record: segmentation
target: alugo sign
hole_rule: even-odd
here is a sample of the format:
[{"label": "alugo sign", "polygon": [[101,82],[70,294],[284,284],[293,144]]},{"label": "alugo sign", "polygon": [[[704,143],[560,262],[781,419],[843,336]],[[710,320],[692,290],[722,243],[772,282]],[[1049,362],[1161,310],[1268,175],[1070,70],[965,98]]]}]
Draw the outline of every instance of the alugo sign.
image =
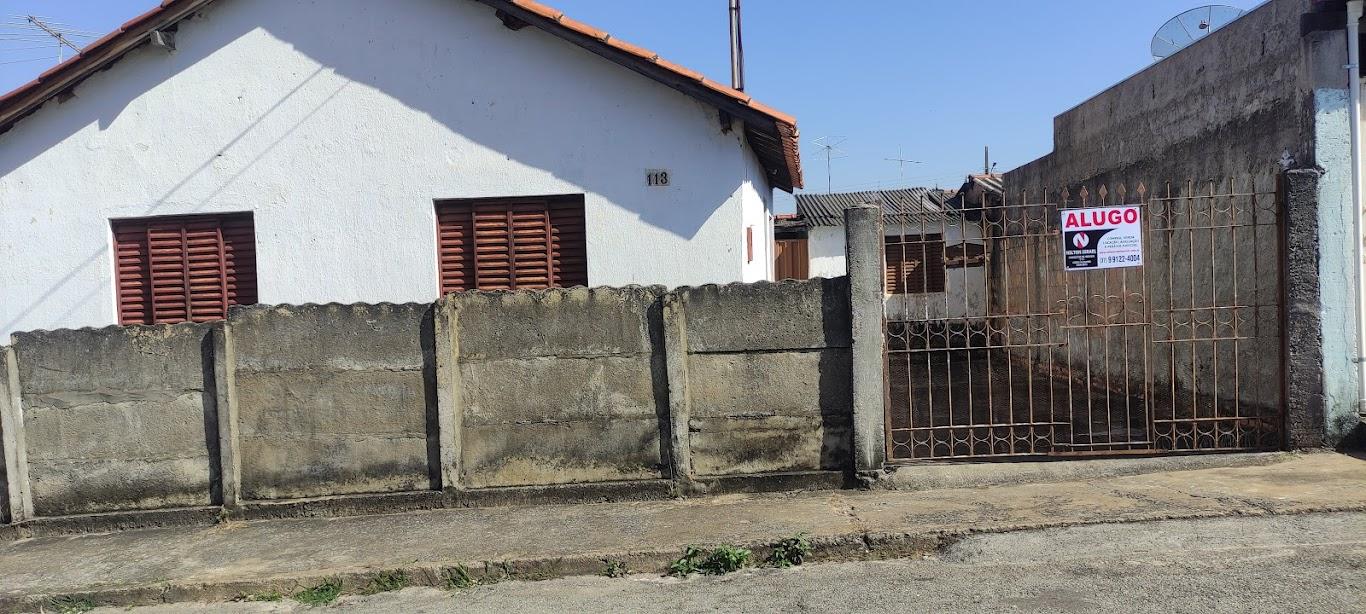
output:
[{"label": "alugo sign", "polygon": [[1141,214],[1139,206],[1125,206],[1071,209],[1061,210],[1063,237],[1063,249],[1065,269],[1071,271],[1143,266]]}]

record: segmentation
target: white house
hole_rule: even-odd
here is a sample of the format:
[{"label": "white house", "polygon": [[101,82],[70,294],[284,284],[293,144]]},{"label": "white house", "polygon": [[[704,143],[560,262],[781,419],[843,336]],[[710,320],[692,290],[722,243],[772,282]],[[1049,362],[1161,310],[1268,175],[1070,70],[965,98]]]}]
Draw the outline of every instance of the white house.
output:
[{"label": "white house", "polygon": [[216,319],[233,303],[428,301],[451,289],[756,281],[772,277],[772,190],[801,187],[795,120],[739,92],[528,0],[167,0],[0,101],[0,340],[19,330]]},{"label": "white house", "polygon": [[884,209],[886,308],[889,319],[914,320],[955,320],[984,318],[987,314],[985,248],[981,223],[947,206],[947,196],[941,191],[921,188],[866,192],[796,195],[798,216],[807,226],[809,273],[811,277],[838,277],[846,272],[844,212],[852,204],[879,203]]}]

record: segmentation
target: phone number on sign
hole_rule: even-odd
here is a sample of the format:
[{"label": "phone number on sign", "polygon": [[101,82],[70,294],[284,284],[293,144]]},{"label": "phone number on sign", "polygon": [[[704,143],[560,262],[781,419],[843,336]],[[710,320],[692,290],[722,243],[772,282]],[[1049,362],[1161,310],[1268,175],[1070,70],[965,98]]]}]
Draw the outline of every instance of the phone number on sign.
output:
[{"label": "phone number on sign", "polygon": [[1126,255],[1104,256],[1097,259],[1100,264],[1109,264],[1131,262],[1138,262],[1141,260],[1141,256],[1137,254],[1124,254]]}]

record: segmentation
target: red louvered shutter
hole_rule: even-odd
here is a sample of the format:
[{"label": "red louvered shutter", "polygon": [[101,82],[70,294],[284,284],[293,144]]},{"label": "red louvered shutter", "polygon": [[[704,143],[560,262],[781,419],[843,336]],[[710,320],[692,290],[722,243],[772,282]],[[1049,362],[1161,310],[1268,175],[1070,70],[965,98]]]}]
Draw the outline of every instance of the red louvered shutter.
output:
[{"label": "red louvered shutter", "polygon": [[512,290],[512,264],[511,243],[508,230],[508,212],[504,207],[494,206],[476,206],[473,211],[474,227],[474,242],[476,281],[476,288],[486,290]]},{"label": "red louvered shutter", "polygon": [[562,202],[550,202],[549,211],[552,240],[552,260],[555,265],[554,278],[554,286],[563,287],[588,286],[586,248],[586,230],[582,202]]},{"label": "red louvered shutter", "polygon": [[119,324],[144,324],[152,322],[151,279],[146,223],[131,221],[127,222],[116,222],[113,227],[116,258],[116,276],[119,318]]},{"label": "red louvered shutter", "polygon": [[498,200],[451,201],[438,203],[438,245],[442,293],[471,289],[492,290],[509,290],[588,285],[582,197],[554,197]]},{"label": "red louvered shutter", "polygon": [[171,217],[118,221],[113,224],[116,248],[120,325],[215,321],[226,318],[228,306],[257,302],[253,224],[249,215]]},{"label": "red louvered shutter", "polygon": [[438,212],[438,248],[440,263],[441,294],[471,289],[475,288],[475,262],[473,246],[473,223],[472,212],[469,208],[451,207],[439,207]]}]

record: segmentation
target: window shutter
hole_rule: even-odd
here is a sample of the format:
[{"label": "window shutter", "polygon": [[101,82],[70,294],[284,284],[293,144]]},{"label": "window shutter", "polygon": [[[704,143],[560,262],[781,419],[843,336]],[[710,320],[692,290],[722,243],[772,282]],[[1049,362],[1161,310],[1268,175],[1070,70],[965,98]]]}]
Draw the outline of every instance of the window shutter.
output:
[{"label": "window shutter", "polygon": [[508,219],[508,211],[497,207],[485,206],[475,208],[473,215],[474,219],[474,232],[476,288],[488,290],[512,290],[512,265],[511,242]]},{"label": "window shutter", "polygon": [[146,225],[138,222],[122,222],[114,224],[114,233],[119,320],[120,324],[150,324],[152,320],[150,257]]},{"label": "window shutter", "polygon": [[442,293],[471,289],[492,290],[538,289],[587,284],[582,198],[537,198],[533,199],[461,201],[438,203],[438,242]]},{"label": "window shutter", "polygon": [[438,246],[440,266],[441,294],[445,294],[475,288],[475,262],[473,244],[473,222],[472,211],[467,208],[451,207],[440,207],[438,211]]},{"label": "window shutter", "polygon": [[945,292],[944,242],[941,235],[888,237],[885,246],[885,286],[887,294],[916,294]]},{"label": "window shutter", "polygon": [[120,321],[123,325],[213,321],[226,318],[228,306],[239,304],[251,304],[257,301],[253,226],[249,215],[172,217],[114,222]]},{"label": "window shutter", "polygon": [[225,277],[227,281],[227,293],[228,305],[250,305],[258,303],[256,256],[253,218],[249,216],[236,216],[222,220],[222,226],[225,260]]},{"label": "window shutter", "polygon": [[555,270],[554,285],[560,287],[588,286],[586,248],[586,233],[584,211],[582,202],[561,202],[550,202],[549,208],[552,237],[552,256]]},{"label": "window shutter", "polygon": [[511,207],[507,214],[511,237],[510,256],[512,265],[511,288],[516,289],[539,289],[552,287],[552,251],[549,213],[546,202],[519,203]]}]

